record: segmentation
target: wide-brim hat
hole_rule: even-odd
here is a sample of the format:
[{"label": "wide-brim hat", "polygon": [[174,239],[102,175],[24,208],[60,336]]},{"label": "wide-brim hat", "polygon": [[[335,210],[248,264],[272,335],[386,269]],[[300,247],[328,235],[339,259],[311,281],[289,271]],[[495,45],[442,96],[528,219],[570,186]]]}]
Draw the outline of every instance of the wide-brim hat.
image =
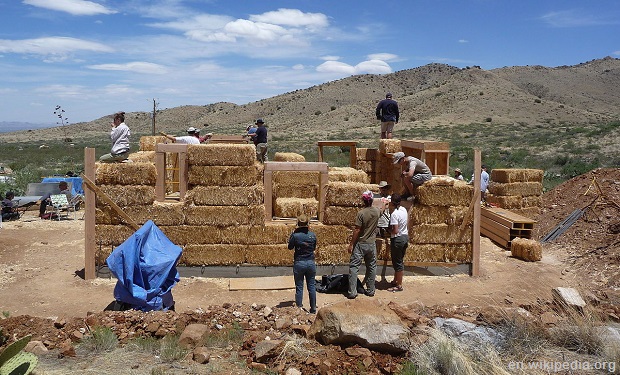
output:
[{"label": "wide-brim hat", "polygon": [[301,214],[297,219],[297,226],[300,227],[307,227],[308,225],[309,219],[307,215],[303,214]]},{"label": "wide-brim hat", "polygon": [[454,171],[455,172],[461,173],[461,169],[457,168],[455,168]]},{"label": "wide-brim hat", "polygon": [[378,185],[380,189],[381,188],[386,188],[390,187],[390,184],[385,181],[380,181]]},{"label": "wide-brim hat", "polygon": [[187,129],[187,133],[191,134],[200,133],[200,130],[194,127],[190,127]]}]

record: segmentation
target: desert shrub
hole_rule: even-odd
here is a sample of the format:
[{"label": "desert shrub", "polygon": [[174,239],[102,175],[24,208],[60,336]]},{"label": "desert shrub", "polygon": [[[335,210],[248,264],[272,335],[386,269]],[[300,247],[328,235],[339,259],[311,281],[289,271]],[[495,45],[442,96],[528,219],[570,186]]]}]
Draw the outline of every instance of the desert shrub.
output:
[{"label": "desert shrub", "polygon": [[515,315],[516,316],[506,316],[495,328],[503,339],[500,344],[500,353],[506,357],[514,358],[518,361],[525,361],[534,359],[538,353],[548,345],[545,327],[538,322]]},{"label": "desert shrub", "polygon": [[318,116],[319,114],[320,116],[322,112],[320,111],[315,111],[315,113],[314,114]]},{"label": "desert shrub", "polygon": [[243,328],[239,324],[238,322],[233,322],[232,326],[218,331],[214,331],[205,336],[204,341],[204,345],[207,347],[215,347],[224,348],[230,345],[235,346],[240,346],[243,340],[244,332]]},{"label": "desert shrub", "polygon": [[147,353],[155,353],[159,350],[160,346],[160,341],[153,337],[138,337],[133,339],[132,339],[125,345],[125,349],[129,351],[133,351]]},{"label": "desert shrub", "polygon": [[538,99],[538,98],[533,101],[536,103],[541,103],[541,99]]},{"label": "desert shrub", "polygon": [[117,335],[113,332],[111,328],[107,327],[103,327],[99,326],[94,328],[89,336],[84,339],[83,343],[85,347],[92,351],[96,352],[100,352],[111,351],[117,347],[119,343]]},{"label": "desert shrub", "polygon": [[556,345],[578,353],[597,355],[603,354],[605,344],[599,330],[602,323],[601,318],[596,314],[589,310],[579,311],[572,309],[568,309],[570,317],[549,331],[549,340]]},{"label": "desert shrub", "polygon": [[179,341],[179,335],[168,335],[160,340],[160,357],[162,361],[167,362],[171,362],[183,359],[187,353],[187,350],[180,346]]},{"label": "desert shrub", "polygon": [[487,117],[486,119],[485,117],[485,122],[492,122],[492,118],[491,117]]},{"label": "desert shrub", "polygon": [[332,111],[336,110],[336,106],[331,106],[330,109]]}]

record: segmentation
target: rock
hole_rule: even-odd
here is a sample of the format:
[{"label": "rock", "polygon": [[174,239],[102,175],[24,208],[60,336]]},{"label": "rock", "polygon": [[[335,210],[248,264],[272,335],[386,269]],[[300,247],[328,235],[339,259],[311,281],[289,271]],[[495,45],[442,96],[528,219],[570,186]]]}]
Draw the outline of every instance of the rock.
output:
[{"label": "rock", "polygon": [[410,335],[407,325],[403,323],[396,313],[386,305],[377,300],[367,301],[349,300],[320,309],[308,333],[309,338],[313,338],[324,344],[357,344],[363,347],[381,352],[394,353],[400,354],[406,352],[409,346]]},{"label": "rock", "polygon": [[310,328],[310,325],[304,325],[294,324],[290,326],[290,329],[297,334],[304,337],[307,337],[307,334]]},{"label": "rock", "polygon": [[196,346],[200,344],[204,335],[210,331],[208,326],[203,324],[191,324],[186,327],[182,333],[179,338],[179,345],[185,348],[191,348]]},{"label": "rock", "polygon": [[291,367],[286,370],[285,375],[302,375],[302,372],[299,370],[293,367]]},{"label": "rock", "polygon": [[46,346],[40,341],[30,341],[26,346],[24,349],[25,352],[29,352],[34,354],[37,355],[42,355],[48,352],[48,350]]},{"label": "rock", "polygon": [[553,297],[555,302],[559,305],[564,307],[568,306],[580,310],[587,305],[577,290],[573,288],[557,287],[552,290]]},{"label": "rock", "polygon": [[362,356],[367,357],[372,356],[372,354],[370,350],[366,348],[353,347],[349,347],[345,349],[345,353],[350,356],[353,357],[358,357]]},{"label": "rock", "polygon": [[193,360],[198,363],[201,364],[205,364],[209,362],[210,358],[210,353],[208,348],[204,347],[198,347],[193,350]]},{"label": "rock", "polygon": [[495,346],[499,345],[502,338],[498,332],[490,328],[478,326],[472,323],[466,322],[462,320],[454,318],[445,319],[441,318],[435,318],[436,327],[446,334],[448,336],[456,339],[467,346],[474,348],[482,348],[484,344],[490,344]]},{"label": "rock", "polygon": [[394,302],[389,302],[388,307],[393,311],[403,320],[408,322],[410,327],[414,326],[419,325],[423,317],[411,310],[406,308],[405,307]]},{"label": "rock", "polygon": [[262,313],[264,317],[267,317],[271,315],[273,310],[268,306],[265,306]]},{"label": "rock", "polygon": [[545,312],[540,316],[541,322],[545,325],[556,325],[558,322],[558,317],[552,312]]},{"label": "rock", "polygon": [[290,327],[293,323],[292,318],[288,316],[284,316],[286,317],[277,318],[275,321],[275,327],[277,330],[281,330]]},{"label": "rock", "polygon": [[58,318],[54,323],[54,327],[59,329],[63,328],[66,324],[66,320],[61,318]]},{"label": "rock", "polygon": [[254,356],[256,361],[261,362],[279,355],[281,350],[284,345],[284,341],[280,340],[264,340],[257,343],[254,349]]},{"label": "rock", "polygon": [[249,366],[251,369],[259,371],[264,371],[267,369],[267,365],[262,363],[251,362]]},{"label": "rock", "polygon": [[161,325],[160,323],[155,321],[156,322],[153,322],[149,323],[145,329],[146,332],[154,333],[158,331]]},{"label": "rock", "polygon": [[75,348],[70,344],[63,344],[65,345],[61,346],[59,354],[58,353],[59,358],[70,357],[75,357],[76,355]]},{"label": "rock", "polygon": [[83,339],[83,335],[79,330],[75,330],[71,333],[70,338],[72,342],[78,342],[82,340]]}]

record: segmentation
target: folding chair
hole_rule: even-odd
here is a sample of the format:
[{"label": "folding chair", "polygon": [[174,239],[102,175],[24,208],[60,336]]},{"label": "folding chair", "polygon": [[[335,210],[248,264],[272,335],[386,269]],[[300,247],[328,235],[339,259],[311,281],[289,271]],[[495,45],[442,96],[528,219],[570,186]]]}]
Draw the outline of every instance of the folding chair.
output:
[{"label": "folding chair", "polygon": [[72,207],[67,199],[67,195],[63,194],[55,194],[50,196],[51,204],[52,205],[48,205],[48,209],[51,209],[52,215],[50,215],[50,220],[56,216],[56,219],[60,221],[61,217],[69,218],[69,212]]}]

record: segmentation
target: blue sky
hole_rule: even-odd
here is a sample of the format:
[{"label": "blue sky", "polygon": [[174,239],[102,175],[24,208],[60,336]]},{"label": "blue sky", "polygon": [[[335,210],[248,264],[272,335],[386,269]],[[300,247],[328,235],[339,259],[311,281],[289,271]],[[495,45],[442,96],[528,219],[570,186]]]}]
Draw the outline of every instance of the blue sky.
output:
[{"label": "blue sky", "polygon": [[224,101],[242,104],[357,74],[384,74],[437,62],[462,67],[476,65],[489,69],[507,66],[539,65],[550,66],[572,65],[607,56],[620,58],[620,0],[407,0],[395,1],[345,0],[337,1],[315,0],[222,1],[218,0],[0,0],[0,120],[55,124],[58,119],[53,114],[56,105],[62,106],[70,123],[89,121],[119,111],[149,111],[155,98],[161,109],[185,105],[202,105]]}]

